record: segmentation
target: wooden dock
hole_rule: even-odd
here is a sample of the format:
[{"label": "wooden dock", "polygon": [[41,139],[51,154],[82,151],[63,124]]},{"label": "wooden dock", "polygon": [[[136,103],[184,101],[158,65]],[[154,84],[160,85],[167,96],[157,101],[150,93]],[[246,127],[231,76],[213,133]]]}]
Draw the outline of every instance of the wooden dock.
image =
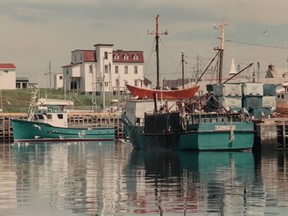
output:
[{"label": "wooden dock", "polygon": [[259,147],[264,150],[288,150],[288,118],[286,117],[282,117],[280,118],[276,118],[266,119],[261,122],[260,122],[255,125],[256,129],[256,143],[257,147]]},{"label": "wooden dock", "polygon": [[[120,119],[120,114],[112,113],[94,113],[90,112],[86,113],[79,113],[68,113],[68,124],[75,127],[80,126],[95,128],[101,126],[113,126],[115,129],[115,140],[124,139],[125,137],[124,129],[123,124]],[[4,143],[9,143],[13,142],[13,132],[12,128],[11,119],[22,119],[27,118],[27,113],[0,113],[0,140]]]}]

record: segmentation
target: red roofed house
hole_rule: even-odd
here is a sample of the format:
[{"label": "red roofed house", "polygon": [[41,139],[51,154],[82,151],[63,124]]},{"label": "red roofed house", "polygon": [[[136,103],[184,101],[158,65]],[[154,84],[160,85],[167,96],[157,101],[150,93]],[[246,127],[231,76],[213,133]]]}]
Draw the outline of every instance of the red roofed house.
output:
[{"label": "red roofed house", "polygon": [[144,75],[143,71],[144,59],[143,51],[134,51],[112,50],[113,44],[95,44],[95,50],[74,50],[71,54],[71,62],[69,65],[63,66],[63,85],[66,90],[75,90],[81,93],[87,93],[96,92],[96,94],[104,91],[112,93],[126,91],[125,83],[126,83],[138,86],[143,86]]},{"label": "red roofed house", "polygon": [[10,63],[0,63],[0,89],[10,90],[15,89],[16,89],[16,68],[14,64]]}]

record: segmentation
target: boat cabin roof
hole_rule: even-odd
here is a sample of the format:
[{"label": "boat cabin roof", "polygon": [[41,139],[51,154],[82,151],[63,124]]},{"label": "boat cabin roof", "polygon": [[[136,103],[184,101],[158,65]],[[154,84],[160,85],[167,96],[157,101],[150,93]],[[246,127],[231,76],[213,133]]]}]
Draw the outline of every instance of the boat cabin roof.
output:
[{"label": "boat cabin roof", "polygon": [[75,103],[71,100],[67,100],[55,99],[44,98],[40,98],[37,105],[40,106],[73,106],[74,104]]}]

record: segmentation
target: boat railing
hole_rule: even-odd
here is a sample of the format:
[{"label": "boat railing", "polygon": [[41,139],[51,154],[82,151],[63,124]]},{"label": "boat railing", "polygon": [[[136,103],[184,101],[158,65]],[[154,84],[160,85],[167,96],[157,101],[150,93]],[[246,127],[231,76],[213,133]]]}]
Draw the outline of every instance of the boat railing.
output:
[{"label": "boat railing", "polygon": [[235,114],[229,113],[196,113],[198,114],[192,113],[194,114],[187,114],[187,117],[186,117],[190,123],[195,124],[200,123],[225,122],[245,121],[245,119],[243,115],[241,118],[241,115],[236,113]]}]

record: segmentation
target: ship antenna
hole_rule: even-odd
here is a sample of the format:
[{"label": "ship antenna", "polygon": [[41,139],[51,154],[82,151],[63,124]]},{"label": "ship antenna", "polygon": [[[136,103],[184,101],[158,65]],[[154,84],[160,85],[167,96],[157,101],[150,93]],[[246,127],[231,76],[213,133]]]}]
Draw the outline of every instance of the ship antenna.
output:
[{"label": "ship antenna", "polygon": [[148,34],[153,35],[155,35],[156,45],[155,49],[156,51],[156,70],[157,80],[156,89],[160,89],[159,78],[159,35],[167,35],[168,33],[167,29],[165,32],[160,33],[158,29],[158,25],[159,13],[156,17],[156,31],[148,32]]}]

